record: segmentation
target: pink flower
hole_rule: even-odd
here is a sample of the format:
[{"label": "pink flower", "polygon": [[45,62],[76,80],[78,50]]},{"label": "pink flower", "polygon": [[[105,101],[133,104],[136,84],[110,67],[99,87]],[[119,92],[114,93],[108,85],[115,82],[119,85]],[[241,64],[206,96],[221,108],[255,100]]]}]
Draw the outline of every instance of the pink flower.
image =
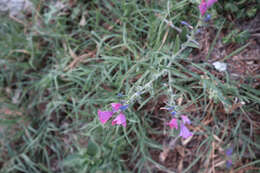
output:
[{"label": "pink flower", "polygon": [[217,0],[208,0],[207,3],[207,8],[210,8],[213,4],[217,2]]},{"label": "pink flower", "polygon": [[173,128],[178,129],[178,125],[177,120],[176,118],[172,118],[172,120],[168,123],[166,124],[170,126],[170,128],[171,128],[175,127]]},{"label": "pink flower", "polygon": [[200,6],[199,4],[199,9],[202,16],[204,15],[207,10],[207,2],[206,4],[205,0],[202,0]]},{"label": "pink flower", "polygon": [[118,124],[118,125],[122,124],[125,128],[126,126],[126,119],[124,114],[122,113],[121,113],[112,121],[112,125]]},{"label": "pink flower", "polygon": [[112,110],[115,112],[119,110],[122,105],[119,103],[111,103]]},{"label": "pink flower", "polygon": [[112,111],[104,111],[98,110],[98,114],[100,122],[103,124],[104,124],[112,117],[113,113]]},{"label": "pink flower", "polygon": [[213,4],[217,2],[217,0],[207,0],[207,2],[204,1],[206,0],[202,0],[200,6],[199,4],[199,9],[202,16],[204,16],[205,12],[206,14],[207,9],[211,7]]},{"label": "pink flower", "polygon": [[185,124],[191,124],[191,123],[188,117],[184,115],[181,115],[181,117],[184,125]]},{"label": "pink flower", "polygon": [[189,129],[182,123],[181,122],[180,135],[181,136],[185,139],[193,135],[193,133],[189,131]]}]

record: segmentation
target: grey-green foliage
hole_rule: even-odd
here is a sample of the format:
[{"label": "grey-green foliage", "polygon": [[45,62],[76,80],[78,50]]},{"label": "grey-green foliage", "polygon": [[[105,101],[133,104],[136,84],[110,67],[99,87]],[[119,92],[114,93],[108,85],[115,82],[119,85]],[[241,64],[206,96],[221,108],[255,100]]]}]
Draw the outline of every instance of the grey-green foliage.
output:
[{"label": "grey-green foliage", "polygon": [[[25,22],[25,26],[7,18],[1,18],[0,36],[0,83],[2,108],[21,111],[21,118],[3,119],[1,122],[8,131],[0,131],[5,138],[0,147],[5,158],[0,160],[2,172],[100,172],[126,172],[132,169],[136,172],[153,172],[154,170],[173,171],[156,162],[151,154],[151,151],[161,152],[163,150],[162,141],[157,141],[150,136],[163,136],[166,121],[170,120],[170,115],[165,112],[159,111],[155,114],[158,105],[168,104],[176,106],[179,113],[185,112],[187,106],[193,105],[199,109],[189,114],[194,126],[200,126],[204,128],[203,132],[194,131],[195,135],[206,135],[211,137],[201,142],[198,152],[205,146],[210,149],[214,141],[212,135],[221,135],[221,130],[226,130],[222,136],[223,146],[233,142],[239,144],[239,140],[248,140],[243,146],[243,151],[236,152],[242,157],[246,148],[259,147],[259,144],[248,137],[246,133],[253,133],[253,127],[248,128],[242,116],[246,116],[250,113],[259,113],[260,92],[251,86],[254,76],[249,84],[243,84],[238,88],[238,82],[230,80],[227,73],[223,81],[210,73],[212,66],[206,63],[194,63],[189,57],[193,49],[199,47],[194,37],[197,27],[198,18],[192,16],[198,13],[196,1],[135,1],[99,0],[90,2],[79,1],[69,8],[69,1],[64,1],[68,6],[58,10],[52,7],[46,2],[39,3],[39,10],[34,11],[33,16]],[[103,125],[98,121],[97,110],[111,110],[110,103],[126,100],[130,107],[123,112],[127,118],[127,129],[120,126],[112,126],[110,121]],[[223,123],[218,114],[218,109],[222,104],[228,112],[235,99],[247,103],[233,112]],[[200,122],[206,117],[209,100],[214,106],[212,110],[215,126],[206,126]],[[194,165],[209,157],[209,153],[201,152],[184,171],[190,172]],[[187,20],[194,26],[194,30],[189,30],[179,23],[183,20]],[[236,126],[229,131],[225,126],[234,119],[239,119]],[[179,33],[176,29],[168,26],[164,21],[171,21],[174,26],[180,28],[183,32]],[[81,55],[86,57],[73,64],[72,62]],[[166,133],[173,138],[176,134],[168,129]],[[160,97],[166,98],[167,103],[161,102]],[[203,75],[197,73],[190,69],[202,71]],[[84,15],[85,24],[79,24]],[[116,96],[119,92],[123,94],[122,98]],[[181,98],[183,102],[179,105]],[[246,131],[242,130],[247,127]]]}]

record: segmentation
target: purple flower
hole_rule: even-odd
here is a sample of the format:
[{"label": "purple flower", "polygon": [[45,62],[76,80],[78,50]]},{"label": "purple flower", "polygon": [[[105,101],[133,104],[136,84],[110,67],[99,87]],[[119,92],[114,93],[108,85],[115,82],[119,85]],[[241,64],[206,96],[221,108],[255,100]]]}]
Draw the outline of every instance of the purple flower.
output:
[{"label": "purple flower", "polygon": [[205,12],[206,14],[207,9],[211,7],[213,4],[217,2],[217,0],[208,0],[206,3],[205,0],[202,0],[200,6],[199,4],[199,9],[202,16],[204,16]]},{"label": "purple flower", "polygon": [[232,166],[232,160],[227,160],[226,163],[226,167],[229,168]]},{"label": "purple flower", "polygon": [[227,149],[225,153],[226,153],[227,156],[231,156],[233,152],[233,148],[231,147]]},{"label": "purple flower", "polygon": [[202,30],[198,29],[196,30],[196,34],[198,34],[202,32],[200,31]]},{"label": "purple flower", "polygon": [[122,113],[121,113],[112,121],[112,125],[118,124],[119,125],[124,125],[122,126],[126,127],[126,119],[124,114]]},{"label": "purple flower", "polygon": [[190,25],[185,21],[181,21],[181,24],[184,25]]},{"label": "purple flower", "polygon": [[232,162],[231,157],[233,152],[233,148],[231,147],[229,148],[225,151],[226,156],[227,154],[228,160],[226,162],[226,167],[229,168],[232,166]]},{"label": "purple flower", "polygon": [[[129,106],[127,105],[122,106],[120,103],[111,103],[112,111],[104,111],[98,110],[98,116],[101,123],[104,124],[113,116],[113,113],[117,112],[119,110],[123,110],[127,108]],[[112,122],[112,125],[117,124],[122,124],[125,128],[126,126],[126,119],[124,114],[120,113]]]},{"label": "purple flower", "polygon": [[190,28],[190,29],[194,29],[193,28],[189,23],[185,21],[181,21],[181,24],[186,26]]},{"label": "purple flower", "polygon": [[200,6],[199,4],[199,9],[202,16],[204,16],[204,15],[207,10],[207,2],[206,4],[205,0],[202,0]]},{"label": "purple flower", "polygon": [[206,22],[210,21],[211,17],[210,13],[209,15],[208,13],[204,19],[205,23]]},{"label": "purple flower", "polygon": [[166,124],[170,126],[170,128],[173,128],[178,129],[178,125],[177,120],[176,118],[172,118],[172,120],[168,123]]},{"label": "purple flower", "polygon": [[104,124],[112,117],[113,113],[112,111],[104,111],[98,110],[98,114],[100,122],[103,124]]},{"label": "purple flower", "polygon": [[210,8],[213,4],[217,2],[217,0],[208,0],[207,3],[207,8]]},{"label": "purple flower", "polygon": [[174,106],[172,106],[168,108],[165,108],[169,111],[170,111],[174,110]]},{"label": "purple flower", "polygon": [[128,104],[122,106],[121,105],[119,109],[122,111],[126,110],[128,108]]},{"label": "purple flower", "polygon": [[181,115],[181,117],[184,125],[185,124],[191,124],[191,123],[188,117],[184,115]]},{"label": "purple flower", "polygon": [[119,110],[122,105],[119,103],[111,103],[111,105],[113,112],[115,112]]},{"label": "purple flower", "polygon": [[171,114],[173,118],[176,114],[176,111],[172,111]]},{"label": "purple flower", "polygon": [[180,136],[181,136],[185,139],[193,135],[193,133],[189,131],[189,129],[183,124],[185,123],[181,123],[180,132]]},{"label": "purple flower", "polygon": [[123,97],[123,94],[122,93],[118,93],[117,96],[119,97]]}]

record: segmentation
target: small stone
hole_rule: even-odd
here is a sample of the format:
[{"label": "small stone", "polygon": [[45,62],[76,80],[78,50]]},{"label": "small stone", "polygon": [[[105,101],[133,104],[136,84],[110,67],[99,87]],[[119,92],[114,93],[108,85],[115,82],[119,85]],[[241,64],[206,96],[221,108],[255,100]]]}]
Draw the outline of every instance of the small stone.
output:
[{"label": "small stone", "polygon": [[32,12],[33,6],[33,4],[28,0],[0,0],[0,12],[4,13],[9,12],[9,16],[13,16],[21,19],[22,18],[24,17],[23,12]]},{"label": "small stone", "polygon": [[254,64],[254,61],[248,61],[246,62],[249,66],[250,65]]},{"label": "small stone", "polygon": [[223,72],[227,70],[227,64],[222,62],[216,61],[218,62],[214,62],[213,65],[216,69],[217,70],[221,72]]}]

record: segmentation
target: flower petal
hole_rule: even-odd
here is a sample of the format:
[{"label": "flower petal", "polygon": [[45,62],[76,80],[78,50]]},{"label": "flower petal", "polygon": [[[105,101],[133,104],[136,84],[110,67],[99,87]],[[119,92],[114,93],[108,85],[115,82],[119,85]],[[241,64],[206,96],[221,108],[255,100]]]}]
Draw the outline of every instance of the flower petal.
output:
[{"label": "flower petal", "polygon": [[176,107],[172,106],[168,108],[165,108],[169,111],[175,110],[173,109]]},{"label": "flower petal", "polygon": [[207,8],[210,8],[213,4],[217,2],[217,0],[208,0],[207,3]]},{"label": "flower petal", "polygon": [[118,124],[119,125],[124,125],[122,126],[126,127],[126,119],[124,114],[120,113],[112,122],[112,125]]},{"label": "flower petal", "polygon": [[117,96],[119,97],[123,97],[123,94],[122,93],[118,93]]},{"label": "flower petal", "polygon": [[115,112],[119,110],[122,105],[119,103],[111,103],[112,110]]},{"label": "flower petal", "polygon": [[98,110],[98,114],[100,122],[103,124],[104,124],[112,117],[113,113],[114,112],[108,111],[104,111]]},{"label": "flower petal", "polygon": [[176,111],[172,111],[171,114],[173,118],[176,114]]},{"label": "flower petal", "polygon": [[209,22],[211,18],[211,15],[209,14],[208,13],[204,19],[204,22]]},{"label": "flower petal", "polygon": [[181,115],[182,120],[184,124],[191,124],[190,120],[187,116],[183,115]]},{"label": "flower petal", "polygon": [[119,110],[120,109],[122,111],[126,110],[127,109],[129,105],[127,103],[126,105],[120,106]]},{"label": "flower petal", "polygon": [[233,148],[231,147],[227,149],[225,153],[226,153],[227,156],[231,156],[233,152]]},{"label": "flower petal", "polygon": [[172,120],[168,123],[166,124],[170,126],[170,128],[173,128],[178,129],[178,125],[177,120],[176,118],[172,118]]},{"label": "flower petal", "polygon": [[204,16],[205,12],[206,14],[207,8],[207,2],[206,4],[205,0],[202,0],[200,6],[199,4],[199,9],[202,16]]},{"label": "flower petal", "polygon": [[226,163],[226,167],[229,168],[232,166],[232,160],[227,160]]},{"label": "flower petal", "polygon": [[193,135],[193,133],[189,131],[189,129],[182,123],[181,122],[180,136],[181,136],[185,139]]}]

